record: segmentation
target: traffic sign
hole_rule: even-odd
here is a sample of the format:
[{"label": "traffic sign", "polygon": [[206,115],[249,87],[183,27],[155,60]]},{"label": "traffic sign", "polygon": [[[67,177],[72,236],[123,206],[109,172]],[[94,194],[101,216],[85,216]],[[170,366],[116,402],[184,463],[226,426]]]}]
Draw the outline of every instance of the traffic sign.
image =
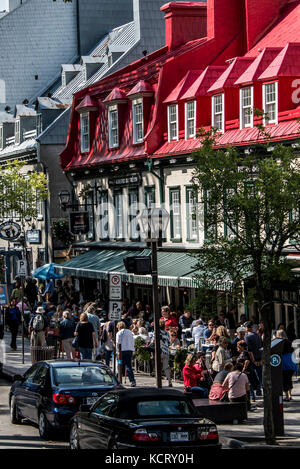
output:
[{"label": "traffic sign", "polygon": [[276,367],[280,365],[281,363],[281,359],[280,355],[276,354],[273,354],[270,359],[270,362],[271,366]]},{"label": "traffic sign", "polygon": [[109,289],[110,287],[109,298],[111,300],[121,300],[122,298],[122,284],[121,275],[117,274],[110,274]]},{"label": "traffic sign", "polygon": [[122,302],[118,301],[110,301],[109,304],[109,320],[121,320],[122,312]]},{"label": "traffic sign", "polygon": [[17,261],[17,275],[21,276],[25,276],[27,273],[27,264],[26,260],[22,259]]}]

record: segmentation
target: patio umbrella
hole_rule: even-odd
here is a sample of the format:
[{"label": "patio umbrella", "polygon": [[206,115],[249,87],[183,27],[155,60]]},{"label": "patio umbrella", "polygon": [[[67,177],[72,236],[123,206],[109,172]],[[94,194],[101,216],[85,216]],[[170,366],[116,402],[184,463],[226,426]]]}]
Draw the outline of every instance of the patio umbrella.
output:
[{"label": "patio umbrella", "polygon": [[32,271],[32,276],[39,279],[43,280],[58,279],[64,277],[64,274],[59,274],[55,273],[54,269],[56,266],[56,264],[52,263],[48,264],[46,264]]}]

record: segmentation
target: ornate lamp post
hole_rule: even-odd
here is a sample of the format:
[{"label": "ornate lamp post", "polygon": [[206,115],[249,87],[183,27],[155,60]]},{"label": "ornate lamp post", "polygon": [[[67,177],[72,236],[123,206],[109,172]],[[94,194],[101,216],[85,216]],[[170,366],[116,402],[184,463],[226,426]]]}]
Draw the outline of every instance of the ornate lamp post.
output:
[{"label": "ornate lamp post", "polygon": [[152,282],[153,302],[154,324],[155,346],[155,364],[156,384],[157,388],[162,388],[161,362],[160,337],[159,318],[158,287],[158,279],[157,256],[158,248],[162,243],[162,235],[166,230],[169,220],[169,213],[163,208],[144,209],[139,216],[141,232],[147,243],[151,249],[152,261]]}]

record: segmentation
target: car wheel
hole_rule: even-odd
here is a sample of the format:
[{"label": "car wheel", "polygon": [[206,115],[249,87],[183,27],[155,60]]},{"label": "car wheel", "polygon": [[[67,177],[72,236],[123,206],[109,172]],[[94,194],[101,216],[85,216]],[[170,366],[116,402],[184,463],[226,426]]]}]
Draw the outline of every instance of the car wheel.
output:
[{"label": "car wheel", "polygon": [[70,449],[73,450],[79,450],[80,448],[79,438],[77,426],[75,423],[71,426],[70,435]]},{"label": "car wheel", "polygon": [[50,425],[48,422],[44,412],[41,412],[39,415],[39,419],[38,424],[40,437],[45,440],[49,440],[51,436],[52,432],[52,430]]},{"label": "car wheel", "polygon": [[21,419],[19,416],[19,414],[15,398],[13,395],[10,402],[10,419],[12,424],[21,424]]}]

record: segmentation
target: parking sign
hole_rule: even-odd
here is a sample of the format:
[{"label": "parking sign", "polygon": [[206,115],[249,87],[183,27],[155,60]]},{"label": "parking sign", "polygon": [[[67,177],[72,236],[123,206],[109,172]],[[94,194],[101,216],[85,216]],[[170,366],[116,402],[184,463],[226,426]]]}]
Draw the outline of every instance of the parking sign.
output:
[{"label": "parking sign", "polygon": [[26,260],[22,259],[23,260],[18,260],[18,264],[17,273],[19,276],[25,276],[27,273],[27,264]]},{"label": "parking sign", "polygon": [[109,299],[112,300],[121,300],[122,298],[122,284],[121,275],[112,273],[110,275],[109,287],[110,289]]},{"label": "parking sign", "polygon": [[120,301],[110,301],[109,304],[109,320],[120,320],[122,315],[122,302]]}]

